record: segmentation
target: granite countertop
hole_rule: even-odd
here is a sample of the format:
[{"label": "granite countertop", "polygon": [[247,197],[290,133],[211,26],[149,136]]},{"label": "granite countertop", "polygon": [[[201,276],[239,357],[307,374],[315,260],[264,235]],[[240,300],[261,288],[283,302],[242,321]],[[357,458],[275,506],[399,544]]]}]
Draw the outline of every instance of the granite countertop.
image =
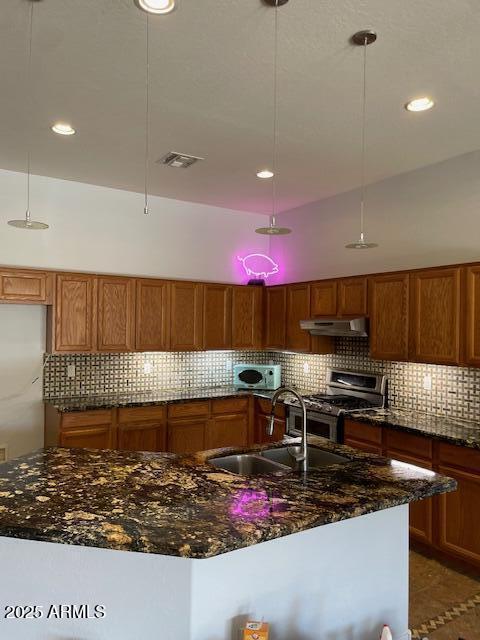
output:
[{"label": "granite countertop", "polygon": [[443,416],[438,416],[421,412],[391,407],[393,408],[353,412],[348,417],[353,420],[381,426],[397,428],[404,431],[435,438],[463,446],[480,449],[480,423]]},{"label": "granite countertop", "polygon": [[[343,520],[454,490],[456,486],[455,480],[409,465],[368,454],[312,437],[310,443],[346,456],[350,462],[310,472],[306,478],[296,474],[244,477],[219,470],[208,463],[208,459],[240,450],[220,450],[185,456],[172,454],[53,448],[45,449],[0,465],[0,535],[10,537],[66,544],[194,558],[206,558],[330,523]],[[249,447],[250,452],[263,447]]]},{"label": "granite countertop", "polygon": [[[202,400],[254,395],[258,397],[271,398],[276,391],[262,390],[240,390],[231,385],[226,387],[199,388],[176,390],[161,390],[142,393],[82,396],[44,399],[46,403],[51,405],[61,413],[76,412],[99,409],[109,409],[121,407],[133,407],[148,406],[198,400]],[[301,393],[307,393],[302,390]]]}]

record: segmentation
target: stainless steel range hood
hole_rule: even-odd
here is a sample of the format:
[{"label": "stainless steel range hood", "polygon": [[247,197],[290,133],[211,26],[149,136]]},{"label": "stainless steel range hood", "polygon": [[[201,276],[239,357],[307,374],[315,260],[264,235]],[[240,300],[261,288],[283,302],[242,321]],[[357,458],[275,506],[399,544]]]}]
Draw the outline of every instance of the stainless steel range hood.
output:
[{"label": "stainless steel range hood", "polygon": [[329,318],[315,318],[310,320],[300,321],[301,328],[309,332],[313,335],[322,336],[357,337],[368,337],[367,324],[367,320],[365,317],[353,318],[355,319]]}]

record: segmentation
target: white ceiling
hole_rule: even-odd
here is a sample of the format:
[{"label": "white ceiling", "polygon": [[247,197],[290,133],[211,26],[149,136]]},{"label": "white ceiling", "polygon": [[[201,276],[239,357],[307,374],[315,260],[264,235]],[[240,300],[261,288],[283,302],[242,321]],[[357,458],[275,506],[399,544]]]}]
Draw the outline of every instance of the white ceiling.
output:
[{"label": "white ceiling", "polygon": [[[280,41],[279,92],[279,209],[284,210],[348,190],[359,185],[361,81],[361,50],[348,44],[353,32],[370,26],[379,32],[378,42],[369,49],[369,131],[368,181],[372,182],[480,148],[478,63],[480,19],[477,0],[292,0],[279,10]],[[145,15],[129,0],[47,0],[35,4],[34,81],[30,95],[25,87],[27,20],[30,3],[26,0],[0,0],[0,168],[25,170],[29,105],[32,100],[32,171],[37,174],[136,191],[143,190]],[[151,17],[151,145],[150,191],[158,195],[248,211],[269,212],[271,183],[256,179],[256,169],[270,164],[272,131],[272,52],[274,11],[259,0],[178,0],[178,10],[165,17]],[[161,167],[153,162],[171,149],[207,158],[187,171]],[[433,95],[438,105],[432,112],[413,115],[402,109],[406,99],[425,93]],[[50,133],[49,124],[58,119],[70,121],[79,131],[75,137],[63,138]]]}]

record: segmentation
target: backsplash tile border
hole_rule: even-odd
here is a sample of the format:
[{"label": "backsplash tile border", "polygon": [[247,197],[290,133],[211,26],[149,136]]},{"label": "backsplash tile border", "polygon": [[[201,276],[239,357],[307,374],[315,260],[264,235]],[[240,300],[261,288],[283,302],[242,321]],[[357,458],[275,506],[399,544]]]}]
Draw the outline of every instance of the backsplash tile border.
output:
[{"label": "backsplash tile border", "polygon": [[[384,373],[389,379],[389,401],[391,406],[480,422],[480,369],[374,360],[369,357],[367,338],[337,338],[336,353],[331,355],[319,355],[276,352],[226,351],[55,355],[45,356],[44,383],[44,399],[110,394],[146,393],[153,390],[172,390],[227,386],[233,383],[232,365],[239,363],[265,364],[277,363],[282,365],[282,383],[313,391],[323,391],[328,367]],[[424,390],[423,384],[425,376],[432,376],[432,390]],[[76,371],[75,379],[67,378],[67,366],[74,364]]]}]

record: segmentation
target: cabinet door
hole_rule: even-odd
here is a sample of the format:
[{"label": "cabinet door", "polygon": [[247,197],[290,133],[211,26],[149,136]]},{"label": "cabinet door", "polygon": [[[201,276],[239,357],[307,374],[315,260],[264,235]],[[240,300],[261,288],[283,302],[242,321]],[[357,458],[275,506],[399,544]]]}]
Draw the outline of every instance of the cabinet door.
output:
[{"label": "cabinet door", "polygon": [[151,423],[120,424],[118,428],[118,449],[130,451],[166,451],[166,428],[165,424]]},{"label": "cabinet door", "polygon": [[203,419],[189,420],[168,423],[168,429],[167,450],[176,454],[193,453],[205,450],[205,436],[207,421]]},{"label": "cabinet door", "polygon": [[265,291],[264,337],[264,347],[268,349],[281,349],[285,348],[286,340],[286,307],[287,295],[285,286],[279,287],[267,287]]},{"label": "cabinet door", "polygon": [[202,324],[203,316],[202,312],[203,298],[203,288],[201,284],[185,282],[172,282],[171,288],[170,339],[170,348],[174,351],[192,351],[201,349],[202,345]]},{"label": "cabinet door", "polygon": [[311,312],[312,316],[321,317],[327,317],[331,316],[335,317],[337,314],[337,302],[338,284],[336,280],[328,280],[315,283],[311,285]]},{"label": "cabinet door", "polygon": [[169,348],[169,282],[158,280],[141,279],[136,281],[136,349],[143,351],[164,351]]},{"label": "cabinet door", "polygon": [[98,351],[130,351],[134,348],[135,300],[135,280],[127,278],[107,277],[98,277],[98,305],[97,309],[98,333]]},{"label": "cabinet door", "polygon": [[301,284],[299,285],[291,285],[287,286],[287,333],[286,348],[298,351],[310,351],[311,346],[310,333],[300,328],[300,321],[309,319],[310,315],[310,286]]},{"label": "cabinet door", "polygon": [[439,537],[438,544],[441,549],[480,567],[480,475],[466,470],[461,470],[445,465],[439,465],[439,473],[456,479],[458,486],[457,490],[451,493],[442,494],[438,497],[439,503]]},{"label": "cabinet door", "polygon": [[398,361],[407,361],[409,356],[409,285],[410,281],[409,274],[405,273],[372,277],[369,284],[370,298],[369,302],[370,322],[370,343],[371,357],[375,359]]},{"label": "cabinet door", "polygon": [[207,427],[206,438],[206,449],[212,449],[226,447],[246,447],[248,444],[248,414],[240,414],[238,415],[231,415],[217,416],[210,421]]},{"label": "cabinet door", "polygon": [[351,420],[347,418],[344,423],[344,444],[358,450],[368,453],[373,453],[378,455],[382,455],[382,428],[377,426]]},{"label": "cabinet door", "polygon": [[357,277],[355,278],[347,278],[339,280],[339,289],[338,312],[340,316],[361,317],[368,314],[367,301],[367,278],[363,277]]},{"label": "cabinet door", "polygon": [[449,365],[460,364],[460,309],[461,272],[460,267],[447,269],[430,269],[413,274],[411,283],[413,296],[412,313],[412,347],[411,360],[418,362],[424,362]]},{"label": "cabinet door", "polygon": [[467,286],[466,303],[467,318],[466,335],[466,364],[471,366],[480,367],[480,266],[476,266],[467,268],[466,273]]},{"label": "cabinet door", "polygon": [[257,444],[274,443],[283,440],[286,429],[286,424],[284,419],[279,418],[275,418],[274,425],[274,431],[272,436],[267,435],[267,428],[269,425],[269,416],[261,414],[257,414],[255,422],[255,443]]},{"label": "cabinet door", "polygon": [[203,348],[206,350],[222,350],[231,348],[232,340],[232,319],[231,310],[232,291],[230,286],[223,285],[205,284],[204,289],[203,330]]},{"label": "cabinet door", "polygon": [[251,286],[236,286],[232,288],[232,349],[257,349],[261,348],[262,338],[263,288]]},{"label": "cabinet door", "polygon": [[[433,541],[433,500],[431,498],[409,503],[409,510],[410,514],[409,523],[410,534],[412,538],[424,543],[431,545]],[[406,454],[393,449],[387,449],[386,456],[393,459],[409,464],[428,469],[432,469],[432,463],[428,461],[412,456]]]},{"label": "cabinet door", "polygon": [[97,425],[99,426],[78,427],[80,428],[66,430],[60,432],[60,447],[78,448],[109,449],[113,447],[112,438],[112,429],[110,425]]},{"label": "cabinet door", "polygon": [[0,299],[6,301],[30,302],[42,304],[47,304],[48,285],[50,276],[47,273],[34,271],[16,270],[3,270],[0,274]]},{"label": "cabinet door", "polygon": [[56,274],[55,325],[54,331],[55,335],[55,351],[62,352],[93,352],[96,348],[96,337],[94,327],[96,284],[96,280],[93,276],[80,274]]}]

